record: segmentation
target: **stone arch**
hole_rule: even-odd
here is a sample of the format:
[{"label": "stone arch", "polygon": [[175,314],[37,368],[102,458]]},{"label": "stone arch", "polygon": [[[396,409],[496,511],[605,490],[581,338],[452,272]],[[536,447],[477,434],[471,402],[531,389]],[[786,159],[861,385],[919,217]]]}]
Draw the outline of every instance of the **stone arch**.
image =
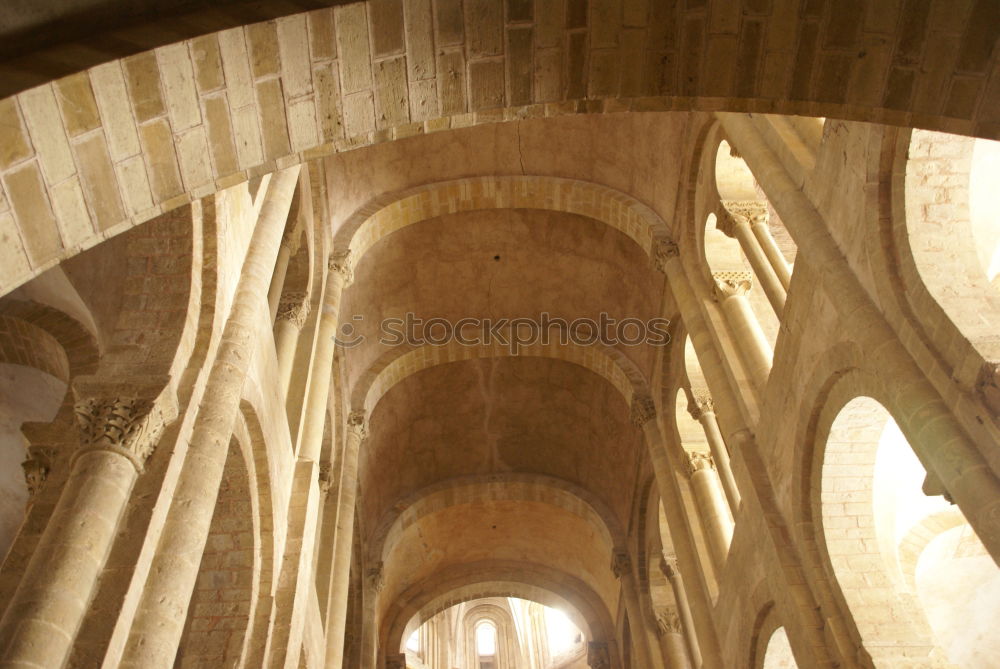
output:
[{"label": "stone arch", "polygon": [[472,641],[467,643],[467,666],[479,668],[476,631],[479,625],[486,622],[494,626],[496,640],[495,669],[514,669],[520,662],[522,658],[520,645],[517,638],[513,616],[509,610],[495,604],[483,602],[471,607],[466,611],[462,621],[466,639]]},{"label": "stone arch", "polygon": [[423,621],[456,604],[485,597],[516,597],[558,607],[565,611],[576,626],[590,639],[607,639],[612,659],[617,656],[613,641],[615,628],[609,611],[599,595],[584,582],[546,566],[519,562],[490,561],[471,563],[451,568],[416,584],[398,596],[389,606],[379,627],[381,648],[403,649],[407,633],[411,633]]},{"label": "stone arch", "polygon": [[382,196],[360,208],[339,226],[334,237],[334,248],[350,250],[353,263],[357,264],[368,250],[384,237],[409,225],[448,214],[485,209],[541,209],[579,215],[600,221],[632,239],[648,256],[652,253],[654,239],[665,238],[670,233],[665,223],[652,209],[624,193],[602,185],[579,180],[536,175],[532,176],[482,176],[431,184]]},{"label": "stone arch", "polygon": [[[390,389],[408,376],[435,366],[463,360],[502,357],[540,357],[560,360],[583,367],[603,378],[619,392],[626,403],[630,404],[634,396],[648,396],[648,387],[644,375],[618,348],[596,344],[592,346],[572,345],[560,346],[560,335],[563,331],[559,330],[546,342],[536,336],[535,342],[522,348],[516,354],[498,341],[491,345],[483,343],[465,347],[452,337],[445,345],[437,346],[428,344],[418,347],[397,346],[388,348],[359,379],[351,395],[352,406],[372,412],[379,401]],[[485,338],[480,337],[478,341],[483,342]]]},{"label": "stone arch", "polygon": [[[866,68],[871,90],[854,90],[827,81],[828,75],[852,80],[848,73],[819,67],[829,59],[786,49],[766,52],[769,71],[790,73],[782,80],[755,76],[764,61],[762,33],[769,30],[816,35],[818,16],[805,15],[790,23],[785,16],[748,15],[741,23],[737,7],[715,0],[719,7],[682,7],[615,19],[598,13],[564,17],[562,4],[525,12],[523,29],[538,31],[540,44],[558,48],[536,62],[529,42],[504,40],[504,14],[499,3],[488,5],[473,39],[462,30],[443,36],[449,48],[436,48],[431,17],[405,17],[399,5],[387,34],[380,23],[369,41],[368,5],[360,2],[218,31],[96,65],[72,81],[45,82],[52,67],[38,68],[31,57],[13,80],[37,86],[8,98],[3,111],[12,132],[2,177],[13,205],[2,222],[12,243],[5,246],[3,292],[75,252],[176,206],[273,169],[342,150],[453,127],[566,113],[714,109],[741,111],[825,116],[898,124],[918,122],[934,129],[998,136],[990,105],[967,104],[967,83],[913,116],[912,90],[939,80],[939,73],[913,73],[912,86],[889,86],[890,60],[873,57],[850,60],[848,68]],[[725,14],[740,34],[733,43],[744,44],[740,77],[720,66],[729,76],[697,76],[720,36],[708,33],[707,15]],[[968,42],[961,64],[983,80],[991,65],[983,39]],[[986,9],[965,16],[965,26],[990,25]],[[684,25],[688,46],[670,58],[679,41],[669,28]],[[56,73],[94,64],[75,53]],[[637,22],[640,38],[619,42],[627,23]],[[824,38],[802,42],[824,52]],[[847,40],[862,50],[862,36],[853,33]],[[218,19],[194,23],[219,28]],[[456,73],[453,80],[438,75],[445,70]]]},{"label": "stone arch", "polygon": [[953,528],[967,524],[966,519],[957,508],[953,507],[930,515],[924,518],[903,537],[898,546],[899,558],[899,565],[906,583],[914,593],[917,589],[916,580],[917,564],[921,554],[933,539],[943,533]]},{"label": "stone arch", "polygon": [[615,515],[598,496],[575,484],[548,476],[533,474],[506,473],[502,474],[477,475],[451,479],[423,489],[402,500],[398,500],[379,522],[369,538],[371,562],[378,562],[388,555],[403,529],[421,518],[453,505],[498,500],[543,502],[564,509],[589,521],[610,550],[624,545],[625,533]]}]

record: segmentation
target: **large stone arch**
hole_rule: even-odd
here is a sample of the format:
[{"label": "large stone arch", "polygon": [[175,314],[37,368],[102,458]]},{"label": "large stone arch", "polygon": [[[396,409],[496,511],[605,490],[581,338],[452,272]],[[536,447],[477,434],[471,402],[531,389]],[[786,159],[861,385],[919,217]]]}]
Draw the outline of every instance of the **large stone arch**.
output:
[{"label": "large stone arch", "polygon": [[416,492],[407,498],[397,501],[375,527],[368,540],[370,562],[378,562],[387,557],[402,530],[423,517],[455,504],[498,500],[543,502],[564,509],[589,521],[610,550],[624,545],[625,537],[624,529],[613,513],[599,497],[575,484],[557,478],[536,474],[507,473],[470,476],[447,480]]},{"label": "large stone arch", "polygon": [[436,183],[382,196],[360,208],[339,226],[334,237],[334,248],[350,249],[353,263],[358,263],[367,251],[384,237],[409,225],[448,214],[485,209],[542,209],[574,214],[598,220],[629,237],[648,255],[652,253],[654,240],[668,236],[669,230],[664,221],[649,207],[629,195],[596,183],[573,179],[533,175],[529,176],[484,176]]},{"label": "large stone arch", "polygon": [[546,605],[555,604],[564,609],[577,627],[591,639],[607,639],[612,658],[618,657],[614,647],[615,627],[610,613],[598,594],[582,581],[546,566],[519,562],[490,561],[471,563],[451,568],[432,576],[400,594],[387,610],[379,627],[381,648],[392,649],[403,648],[407,631],[411,632],[419,623],[456,604],[485,597],[510,596],[533,600]]},{"label": "large stone arch", "polygon": [[[615,347],[597,344],[591,346],[559,344],[563,330],[554,328],[548,340],[538,337],[534,343],[525,346],[516,352],[498,340],[490,344],[485,343],[488,338],[480,336],[476,345],[464,345],[452,337],[445,345],[426,344],[418,347],[392,346],[361,376],[351,394],[351,403],[355,408],[372,411],[393,386],[412,375],[435,366],[465,360],[506,357],[538,357],[560,360],[583,367],[601,377],[619,392],[626,403],[630,405],[634,397],[648,396],[648,386],[644,375],[628,357]],[[511,328],[503,328],[503,333],[510,336]]]},{"label": "large stone arch", "polygon": [[[930,17],[926,12],[904,23],[891,10],[861,22],[862,10],[824,16],[826,4],[773,9],[714,0],[695,5],[614,11],[615,5],[526,4],[507,18],[499,1],[467,6],[465,16],[444,12],[432,17],[428,4],[390,3],[377,11],[363,2],[284,16],[272,21],[218,31],[103,63],[51,84],[23,75],[38,68],[31,58],[14,80],[41,84],[2,101],[6,149],[0,169],[6,195],[0,215],[0,235],[5,239],[0,290],[4,293],[62,259],[174,207],[273,169],[345,149],[471,124],[573,113],[710,109],[823,116],[901,124],[993,137],[1000,135],[994,104],[976,104],[986,95],[996,10],[991,3],[977,3],[952,24],[960,38],[959,79],[952,70],[919,71],[896,63],[920,62]],[[63,58],[58,74],[91,64],[95,61]]]}]

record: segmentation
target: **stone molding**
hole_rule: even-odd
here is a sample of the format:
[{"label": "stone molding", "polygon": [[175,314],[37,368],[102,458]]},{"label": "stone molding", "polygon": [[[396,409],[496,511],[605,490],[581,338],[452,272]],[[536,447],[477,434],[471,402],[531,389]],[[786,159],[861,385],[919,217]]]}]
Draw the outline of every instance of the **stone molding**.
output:
[{"label": "stone molding", "polygon": [[659,567],[664,576],[669,580],[673,580],[679,574],[676,555],[662,555],[660,562]]},{"label": "stone molding", "polygon": [[682,625],[679,614],[675,608],[671,607],[665,607],[657,610],[655,614],[656,618],[657,631],[657,635],[661,637],[667,634],[678,634],[682,633]]},{"label": "stone molding", "polygon": [[112,397],[108,398],[88,398],[78,401],[73,408],[80,431],[80,449],[77,455],[91,451],[102,450],[118,454],[126,458],[141,472],[148,458],[155,449],[166,423],[161,411],[152,399]]},{"label": "stone molding", "polygon": [[714,460],[710,454],[698,452],[690,452],[687,454],[686,469],[688,476],[692,476],[699,471],[706,470],[715,469],[715,465]]},{"label": "stone molding", "polygon": [[641,428],[648,422],[654,418],[656,414],[655,404],[653,400],[650,396],[641,395],[633,396],[630,408],[630,419],[633,425]]},{"label": "stone molding", "polygon": [[278,307],[276,315],[276,320],[281,320],[290,322],[299,330],[303,327],[310,312],[311,306],[308,300],[308,294],[304,292],[290,292],[282,294]]},{"label": "stone molding", "polygon": [[607,642],[597,641],[592,641],[588,643],[587,662],[588,666],[592,669],[610,669],[611,667],[609,650]]},{"label": "stone molding", "polygon": [[714,295],[716,300],[721,302],[726,299],[736,296],[745,296],[752,287],[753,279],[752,273],[748,271],[721,271],[712,273],[715,284]]},{"label": "stone molding", "polygon": [[617,579],[621,579],[625,575],[629,574],[632,568],[631,559],[628,553],[624,551],[617,551],[612,556],[611,569]]}]

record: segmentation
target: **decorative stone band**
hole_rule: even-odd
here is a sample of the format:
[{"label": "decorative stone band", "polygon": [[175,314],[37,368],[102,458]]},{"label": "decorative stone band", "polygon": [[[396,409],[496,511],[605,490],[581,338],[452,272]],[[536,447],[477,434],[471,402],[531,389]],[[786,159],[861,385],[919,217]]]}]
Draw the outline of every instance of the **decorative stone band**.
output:
[{"label": "decorative stone band", "polygon": [[690,401],[687,408],[689,413],[694,420],[700,420],[705,413],[714,413],[714,402],[710,395],[694,395],[692,401]]},{"label": "decorative stone band", "polygon": [[715,469],[715,464],[711,455],[707,453],[695,452],[689,452],[687,459],[686,468],[688,476],[692,476],[699,471],[711,469]]},{"label": "decorative stone band", "polygon": [[349,433],[353,433],[362,442],[368,437],[368,429],[366,412],[363,410],[355,410],[348,415],[347,422],[347,429]]},{"label": "decorative stone band", "polygon": [[633,399],[630,408],[630,419],[633,425],[641,428],[649,421],[655,417],[656,413],[655,404],[653,400],[650,396],[640,395],[633,396]]},{"label": "decorative stone band", "polygon": [[715,299],[721,302],[725,299],[740,295],[746,295],[752,286],[753,276],[751,272],[747,271],[722,271],[712,273],[715,280]]},{"label": "decorative stone band", "polygon": [[588,645],[587,664],[592,669],[610,669],[611,666],[608,646],[606,642],[598,641],[590,641]]},{"label": "decorative stone band", "polygon": [[353,280],[353,264],[351,258],[351,252],[349,249],[342,252],[335,252],[330,255],[328,262],[328,268],[330,272],[336,272],[342,274],[345,285],[350,284]]},{"label": "decorative stone band", "polygon": [[661,637],[667,634],[680,634],[682,631],[682,626],[679,614],[675,608],[671,607],[666,607],[656,610],[657,635]]},{"label": "decorative stone band", "polygon": [[367,571],[367,584],[371,591],[375,593],[378,593],[382,591],[385,585],[384,574],[384,562],[380,561],[371,566]]},{"label": "decorative stone band", "polygon": [[627,552],[623,551],[617,551],[612,556],[611,569],[617,579],[620,579],[624,575],[628,574],[631,570],[631,559]]},{"label": "decorative stone band", "polygon": [[672,240],[667,238],[663,238],[655,241],[654,245],[653,256],[654,265],[659,272],[666,273],[667,264],[670,260],[679,256],[679,246]]},{"label": "decorative stone band", "polygon": [[304,325],[310,311],[310,304],[308,300],[308,294],[304,292],[291,292],[282,294],[279,304],[276,316],[276,320],[283,320],[291,322],[296,328],[301,329]]},{"label": "decorative stone band", "polygon": [[155,401],[147,399],[114,397],[110,398],[88,398],[77,402],[74,409],[80,432],[80,447],[75,456],[89,451],[102,450],[119,454],[132,462],[138,472],[142,472],[146,461],[155,449],[166,423],[163,413]]}]

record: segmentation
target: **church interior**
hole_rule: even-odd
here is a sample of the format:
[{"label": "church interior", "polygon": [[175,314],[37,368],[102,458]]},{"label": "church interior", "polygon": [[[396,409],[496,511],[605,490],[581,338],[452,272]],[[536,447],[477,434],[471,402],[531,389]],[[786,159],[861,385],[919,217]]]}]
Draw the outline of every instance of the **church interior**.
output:
[{"label": "church interior", "polygon": [[1000,3],[992,0],[42,0],[0,8],[0,669],[996,669],[1000,662],[1000,140]]}]

